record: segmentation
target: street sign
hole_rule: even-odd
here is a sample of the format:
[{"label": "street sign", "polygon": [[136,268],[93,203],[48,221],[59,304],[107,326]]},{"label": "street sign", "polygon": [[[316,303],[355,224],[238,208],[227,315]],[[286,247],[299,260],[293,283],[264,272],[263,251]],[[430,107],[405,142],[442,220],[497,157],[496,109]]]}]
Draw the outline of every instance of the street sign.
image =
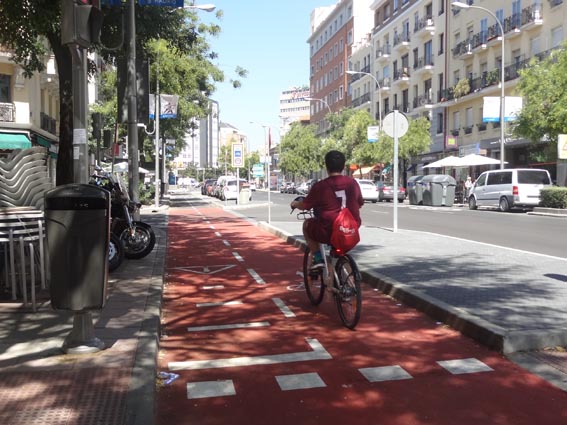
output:
[{"label": "street sign", "polygon": [[367,129],[367,134],[368,142],[373,143],[378,141],[379,137],[379,126],[368,126]]},{"label": "street sign", "polygon": [[243,148],[243,144],[241,143],[233,143],[232,146],[232,167],[239,168],[243,167],[244,165]]},{"label": "street sign", "polygon": [[558,137],[558,148],[557,152],[558,156],[558,159],[567,159],[567,135],[563,134],[559,134]]},{"label": "street sign", "polygon": [[254,164],[252,167],[252,172],[254,177],[264,177],[264,168],[265,168],[263,164]]},{"label": "street sign", "polygon": [[[383,121],[383,129],[386,134],[391,137],[403,137],[406,133],[408,129],[409,125],[408,121],[404,114],[403,114],[398,111],[393,111],[386,115]],[[394,126],[394,121],[395,123],[395,129]]]}]

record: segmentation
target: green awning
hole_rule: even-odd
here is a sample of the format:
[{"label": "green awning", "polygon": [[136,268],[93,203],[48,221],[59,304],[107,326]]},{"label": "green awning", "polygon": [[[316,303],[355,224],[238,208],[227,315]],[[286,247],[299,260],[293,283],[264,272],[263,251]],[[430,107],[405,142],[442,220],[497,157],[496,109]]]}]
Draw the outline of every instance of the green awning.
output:
[{"label": "green awning", "polygon": [[28,139],[26,135],[22,134],[4,133],[0,133],[0,150],[26,149],[31,148],[32,145],[30,140]]}]

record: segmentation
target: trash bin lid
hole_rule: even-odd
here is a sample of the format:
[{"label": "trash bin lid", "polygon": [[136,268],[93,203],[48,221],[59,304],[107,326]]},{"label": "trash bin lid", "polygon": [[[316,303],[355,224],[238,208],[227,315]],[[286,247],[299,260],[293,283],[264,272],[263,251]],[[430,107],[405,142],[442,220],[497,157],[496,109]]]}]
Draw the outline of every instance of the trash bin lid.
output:
[{"label": "trash bin lid", "polygon": [[74,183],[65,185],[59,186],[46,192],[44,206],[45,210],[89,210],[108,209],[110,200],[110,192],[105,189],[93,185],[85,184],[78,184]]}]

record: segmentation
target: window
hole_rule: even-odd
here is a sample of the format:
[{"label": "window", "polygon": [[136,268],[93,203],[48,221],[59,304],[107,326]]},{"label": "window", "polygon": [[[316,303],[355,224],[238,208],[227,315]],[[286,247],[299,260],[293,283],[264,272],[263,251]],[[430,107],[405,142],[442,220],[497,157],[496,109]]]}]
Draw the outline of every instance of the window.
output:
[{"label": "window", "polygon": [[339,65],[339,75],[343,75],[344,71],[344,65],[342,61]]},{"label": "window", "polygon": [[555,48],[559,46],[562,42],[563,38],[563,26],[559,26],[554,28],[551,30],[551,48]]},{"label": "window", "polygon": [[342,100],[344,96],[344,87],[341,85],[339,88],[339,99]]},{"label": "window", "polygon": [[538,37],[536,37],[530,40],[530,48],[531,56],[535,56],[537,54],[541,52],[540,42],[540,38]]},{"label": "window", "polygon": [[353,43],[353,32],[354,31],[350,30],[347,35],[347,44],[350,45]]},{"label": "window", "polygon": [[443,13],[444,15],[444,10],[445,0],[438,0],[439,4],[439,10],[438,14],[440,17]]},{"label": "window", "polygon": [[460,111],[457,111],[453,112],[453,129],[457,130],[459,129],[461,125],[460,120]]},{"label": "window", "polygon": [[483,45],[487,42],[488,28],[488,19],[486,18],[482,18],[480,22],[480,40]]},{"label": "window", "polygon": [[339,41],[339,52],[342,53],[344,49],[344,40],[341,38]]},{"label": "window", "polygon": [[424,53],[425,65],[433,65],[433,53],[432,40],[428,40],[424,45]]},{"label": "window", "polygon": [[10,86],[11,88],[10,79],[10,75],[2,74],[0,74],[0,102],[5,103],[11,103],[12,99],[11,98],[11,93]]},{"label": "window", "polygon": [[444,33],[440,33],[442,34],[439,34],[438,39],[439,47],[438,51],[438,55],[442,55],[444,52]]},{"label": "window", "polygon": [[389,20],[390,16],[390,4],[387,4],[384,8],[384,21],[385,21]]},{"label": "window", "polygon": [[466,109],[466,116],[465,118],[466,122],[465,124],[467,128],[471,128],[473,124],[473,109],[474,108],[470,107]]},{"label": "window", "polygon": [[393,8],[394,12],[398,10],[399,6],[399,0],[393,0]]},{"label": "window", "polygon": [[436,133],[438,134],[442,134],[443,132],[443,113],[437,113],[436,126]]}]

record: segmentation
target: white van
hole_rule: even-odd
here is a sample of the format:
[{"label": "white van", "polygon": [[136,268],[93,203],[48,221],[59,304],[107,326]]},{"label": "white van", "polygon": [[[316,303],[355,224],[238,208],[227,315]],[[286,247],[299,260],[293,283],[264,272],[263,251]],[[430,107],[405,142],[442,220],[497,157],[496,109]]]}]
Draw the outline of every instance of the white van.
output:
[{"label": "white van", "polygon": [[497,208],[501,211],[508,211],[513,208],[530,209],[540,204],[540,189],[553,185],[548,171],[543,169],[505,169],[503,170],[494,170],[483,172],[476,181],[471,190],[468,199],[469,209],[475,209],[478,207],[492,207]]}]

